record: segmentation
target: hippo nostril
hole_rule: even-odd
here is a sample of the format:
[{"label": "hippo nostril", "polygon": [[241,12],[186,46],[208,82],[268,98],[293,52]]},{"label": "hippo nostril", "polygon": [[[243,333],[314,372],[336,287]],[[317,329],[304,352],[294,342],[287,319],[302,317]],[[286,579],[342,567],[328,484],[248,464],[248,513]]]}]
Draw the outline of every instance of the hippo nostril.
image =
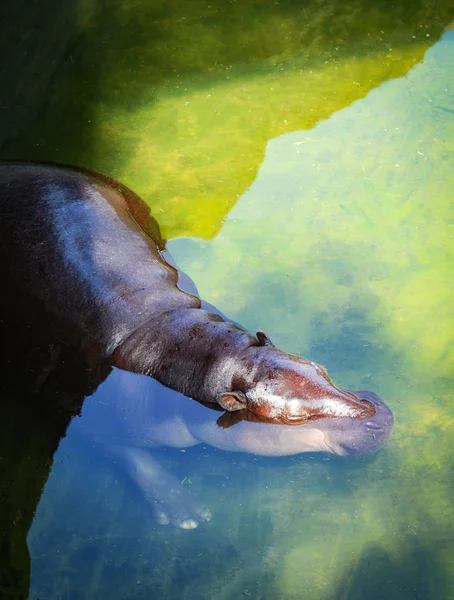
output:
[{"label": "hippo nostril", "polygon": [[382,428],[380,426],[370,422],[366,422],[366,429],[369,430],[380,431]]}]

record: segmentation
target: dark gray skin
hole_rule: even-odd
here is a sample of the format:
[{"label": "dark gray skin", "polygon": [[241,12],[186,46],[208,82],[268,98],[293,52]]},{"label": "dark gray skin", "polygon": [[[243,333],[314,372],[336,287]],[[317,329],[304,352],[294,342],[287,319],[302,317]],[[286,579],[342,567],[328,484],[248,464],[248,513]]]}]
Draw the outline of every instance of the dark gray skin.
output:
[{"label": "dark gray skin", "polygon": [[324,368],[310,361],[278,350],[262,331],[256,337],[212,310],[204,310],[201,299],[178,288],[178,271],[166,261],[159,229],[147,206],[131,191],[117,182],[94,172],[68,167],[4,161],[0,166],[0,277],[14,305],[30,320],[53,328],[60,338],[78,348],[85,356],[88,364],[105,361],[124,370],[151,376],[166,386],[202,402],[216,404],[229,411],[245,409],[263,418],[283,423],[303,423],[313,419],[348,417],[352,419],[371,419],[377,413],[374,403],[338,388],[330,380]]},{"label": "dark gray skin", "polygon": [[86,399],[82,411],[82,417],[72,421],[71,429],[86,438],[104,454],[111,457],[139,489],[150,506],[157,521],[162,524],[170,524],[185,529],[192,529],[211,518],[211,514],[205,505],[189,493],[179,480],[165,470],[149,450],[158,446],[185,448],[204,443],[223,450],[251,453],[264,456],[284,456],[310,452],[323,452],[343,456],[359,456],[377,451],[389,436],[393,423],[392,412],[374,393],[363,391],[354,394],[373,403],[377,413],[370,419],[357,419],[346,417],[313,420],[300,425],[288,425],[259,422],[259,418],[244,411],[233,413],[223,413],[195,402],[147,377],[115,369],[92,397]]}]

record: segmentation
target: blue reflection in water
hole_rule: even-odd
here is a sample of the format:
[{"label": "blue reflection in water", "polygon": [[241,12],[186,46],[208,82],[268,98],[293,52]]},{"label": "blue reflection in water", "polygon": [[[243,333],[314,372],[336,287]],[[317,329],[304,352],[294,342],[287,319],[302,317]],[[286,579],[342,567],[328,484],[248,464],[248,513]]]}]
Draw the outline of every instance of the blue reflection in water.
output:
[{"label": "blue reflection in water", "polygon": [[[262,519],[256,512],[251,523],[250,508],[261,506],[257,499],[261,487],[282,494],[281,481],[271,481],[262,470],[266,483],[260,481],[257,466],[266,469],[268,461],[256,455],[278,457],[303,453],[356,454],[377,450],[386,439],[392,426],[392,414],[374,395],[364,393],[377,407],[377,416],[364,422],[348,418],[324,419],[297,426],[288,426],[257,422],[253,415],[242,418],[241,413],[226,414],[202,405],[166,388],[150,378],[114,369],[95,394],[85,400],[82,416],[74,419],[56,455],[53,470],[39,507],[38,516],[30,535],[33,560],[33,593],[44,594],[47,586],[57,586],[51,594],[67,585],[73,594],[84,581],[91,581],[90,586],[102,585],[96,593],[115,593],[108,586],[121,575],[121,585],[126,590],[137,580],[144,594],[151,594],[170,562],[191,564],[191,572],[198,573],[197,558],[205,561],[207,549],[214,543],[213,535],[224,540],[216,551],[217,557],[229,535],[229,522],[235,522],[237,528],[245,518],[249,527],[259,527],[264,517],[270,532],[274,526],[273,507]],[[291,480],[286,486],[286,495],[300,488],[301,483]],[[230,560],[246,551],[250,542],[244,539],[245,547],[239,547]],[[280,458],[281,480],[288,470],[285,459]],[[249,453],[254,457],[236,456],[222,451]],[[196,536],[184,529],[195,529],[199,525],[200,529]],[[49,581],[49,568],[57,575]],[[242,502],[234,501],[240,489]],[[205,576],[202,587],[211,583]]]}]

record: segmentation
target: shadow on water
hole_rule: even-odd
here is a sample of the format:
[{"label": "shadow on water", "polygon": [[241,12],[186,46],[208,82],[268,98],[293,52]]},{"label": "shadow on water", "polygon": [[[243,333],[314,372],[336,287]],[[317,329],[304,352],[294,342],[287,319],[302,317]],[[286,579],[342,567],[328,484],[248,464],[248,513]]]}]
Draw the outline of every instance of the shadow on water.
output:
[{"label": "shadow on water", "polygon": [[224,216],[253,181],[269,139],[285,132],[308,128],[365,95],[386,80],[406,74],[454,18],[454,6],[449,2],[434,7],[432,1],[371,3],[365,0],[350,5],[340,0],[312,2],[250,0],[242,2],[167,1],[112,2],[26,2],[18,0],[2,7],[0,25],[1,55],[5,57],[0,73],[0,157],[58,161],[87,166],[118,177],[156,207],[165,208],[162,224],[166,239],[184,232],[210,238],[220,229]]},{"label": "shadow on water", "polygon": [[1,419],[0,454],[1,473],[0,486],[1,505],[0,520],[0,598],[27,598],[30,572],[30,560],[26,539],[35,511],[52,464],[52,457],[72,417],[80,412],[84,396],[92,392],[96,387],[97,383],[69,350],[61,347],[59,370],[54,370],[51,365],[59,348],[38,335],[31,329],[2,310],[0,322],[1,339],[8,347],[8,358],[1,373],[0,388],[1,399],[0,408]]},{"label": "shadow on water", "polygon": [[378,544],[370,544],[365,547],[357,564],[344,578],[339,586],[339,590],[334,593],[331,600],[362,600],[366,598],[385,598],[389,600],[424,600],[428,598],[449,598],[449,587],[446,573],[439,556],[442,552],[446,554],[452,550],[452,539],[441,537],[438,541],[406,540],[402,535],[402,542],[407,541],[406,547],[398,557],[391,554]]}]

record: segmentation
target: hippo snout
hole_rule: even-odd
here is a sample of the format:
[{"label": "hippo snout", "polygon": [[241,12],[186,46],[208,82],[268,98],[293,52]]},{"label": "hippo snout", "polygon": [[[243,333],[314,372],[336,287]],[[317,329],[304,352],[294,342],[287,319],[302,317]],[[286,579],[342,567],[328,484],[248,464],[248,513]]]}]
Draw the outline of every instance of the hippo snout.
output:
[{"label": "hippo snout", "polygon": [[393,425],[394,421],[392,412],[386,404],[373,392],[360,390],[353,393],[361,400],[365,400],[374,405],[375,411],[375,416],[365,421],[365,429],[372,431],[383,431],[389,433]]},{"label": "hippo snout", "polygon": [[375,412],[374,416],[361,419],[340,418],[331,420],[324,430],[326,443],[334,454],[354,456],[358,456],[373,453],[379,450],[387,440],[391,432],[394,421],[392,412],[386,404],[373,392],[360,390],[353,392],[360,400],[364,400],[373,405]]}]

